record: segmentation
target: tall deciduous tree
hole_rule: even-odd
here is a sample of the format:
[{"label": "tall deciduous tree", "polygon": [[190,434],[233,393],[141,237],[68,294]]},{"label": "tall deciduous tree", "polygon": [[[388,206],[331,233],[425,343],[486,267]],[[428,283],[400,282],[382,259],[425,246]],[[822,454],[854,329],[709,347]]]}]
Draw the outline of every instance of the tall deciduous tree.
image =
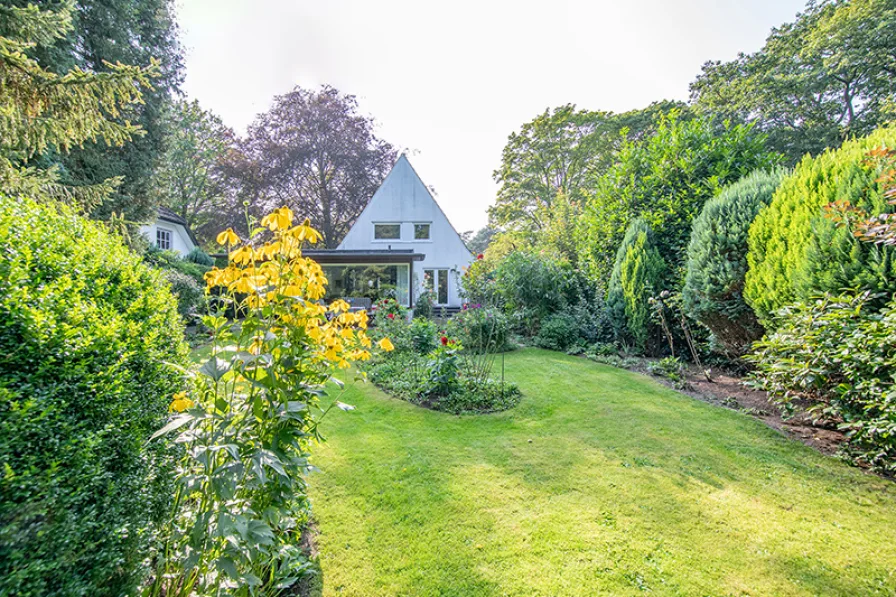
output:
[{"label": "tall deciduous tree", "polygon": [[201,107],[197,101],[179,101],[172,104],[166,114],[165,125],[170,131],[166,149],[157,168],[153,187],[160,203],[172,209],[187,221],[191,228],[208,241],[219,227],[219,213],[227,211],[230,193],[226,169],[226,163],[234,149],[236,141],[233,131],[224,125],[219,117]]},{"label": "tall deciduous tree", "polygon": [[326,246],[332,248],[339,243],[379,186],[396,159],[396,152],[393,146],[374,135],[374,120],[358,113],[358,105],[354,96],[342,94],[333,87],[325,86],[315,92],[297,87],[289,93],[276,97],[272,108],[259,116],[250,128],[244,147],[249,163],[243,164],[241,171],[244,183],[269,208],[287,204],[297,213],[310,217],[322,234]]},{"label": "tall deciduous tree", "polygon": [[837,147],[848,137],[866,134],[892,117],[896,75],[896,3],[892,0],[812,0],[796,21],[773,30],[764,47],[756,53],[739,55],[732,63],[708,62],[691,88],[692,101],[700,108],[737,121],[755,123],[758,129],[769,133],[769,147],[786,155],[791,163],[795,163],[806,153],[818,154],[827,147]]},{"label": "tall deciduous tree", "polygon": [[[126,144],[108,143],[104,140],[85,139],[83,146],[77,145],[67,154],[60,155],[51,149],[44,152],[37,163],[45,166],[58,165],[61,181],[69,186],[96,185],[108,179],[120,178],[121,183],[112,195],[93,211],[93,216],[104,219],[115,213],[135,222],[153,215],[155,202],[151,189],[153,170],[163,150],[167,132],[163,124],[163,111],[180,85],[183,67],[172,0],[46,0],[39,3],[43,8],[54,10],[71,5],[71,27],[50,44],[28,50],[27,54],[47,70],[60,75],[80,69],[88,73],[103,74],[114,73],[117,63],[145,67],[156,64],[152,85],[142,89],[142,102],[127,104],[113,119],[122,124],[135,123],[143,132]],[[5,5],[23,7],[34,0],[6,0]],[[0,35],[9,25],[0,18]]]},{"label": "tall deciduous tree", "polygon": [[640,141],[627,142],[619,152],[618,161],[597,182],[589,196],[585,213],[579,218],[576,233],[580,262],[590,270],[591,277],[603,288],[607,282],[617,249],[629,224],[636,218],[642,218],[654,232],[657,247],[673,273],[682,273],[691,224],[707,200],[724,186],[759,168],[767,168],[777,164],[779,156],[766,152],[763,135],[755,132],[751,126],[722,124],[718,125],[706,119],[683,120],[674,112],[660,118],[657,130]]},{"label": "tall deciduous tree", "polygon": [[578,214],[587,190],[596,178],[612,165],[619,150],[627,139],[637,139],[652,130],[657,116],[682,105],[674,102],[658,102],[645,109],[618,114],[607,112],[579,110],[572,104],[548,110],[523,126],[520,131],[511,134],[503,151],[501,167],[492,174],[500,186],[496,203],[489,211],[491,225],[529,239],[530,243],[549,244],[548,248],[575,261],[576,255],[573,249],[572,227],[568,225]]}]

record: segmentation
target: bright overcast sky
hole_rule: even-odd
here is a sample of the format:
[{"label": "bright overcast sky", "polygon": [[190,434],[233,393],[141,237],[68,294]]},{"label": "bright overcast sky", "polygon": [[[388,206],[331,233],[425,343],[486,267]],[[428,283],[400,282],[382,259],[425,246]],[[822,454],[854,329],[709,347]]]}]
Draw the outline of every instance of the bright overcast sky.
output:
[{"label": "bright overcast sky", "polygon": [[273,96],[287,92],[294,86],[315,87],[325,83],[358,97],[362,112],[376,118],[379,136],[409,153],[410,160],[459,231],[479,228],[487,222],[486,208],[493,203],[497,187],[492,178],[508,135],[548,107],[572,103],[581,108],[619,112],[642,107],[661,99],[687,99],[689,86],[706,60],[731,60],[740,51],[751,52],[761,47],[771,28],[794,19],[805,0],[548,0],[543,2],[470,0],[437,3],[423,0],[179,0],[179,18],[186,55],[185,92],[242,134],[256,114],[269,108]]}]

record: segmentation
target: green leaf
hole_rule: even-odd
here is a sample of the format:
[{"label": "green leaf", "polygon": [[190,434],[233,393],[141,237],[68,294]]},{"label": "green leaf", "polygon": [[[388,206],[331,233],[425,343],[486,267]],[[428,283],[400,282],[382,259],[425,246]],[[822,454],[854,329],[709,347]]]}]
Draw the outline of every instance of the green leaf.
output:
[{"label": "green leaf", "polygon": [[219,381],[231,368],[231,364],[217,357],[214,357],[200,367],[199,372],[215,381]]},{"label": "green leaf", "polygon": [[190,421],[194,419],[194,416],[190,414],[183,414],[176,417],[163,427],[151,435],[149,442],[181,427]]}]

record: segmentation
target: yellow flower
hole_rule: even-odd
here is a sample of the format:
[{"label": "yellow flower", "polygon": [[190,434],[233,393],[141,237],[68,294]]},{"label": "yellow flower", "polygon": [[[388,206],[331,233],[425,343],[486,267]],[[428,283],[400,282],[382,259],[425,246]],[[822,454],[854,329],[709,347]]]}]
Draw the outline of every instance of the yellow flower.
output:
[{"label": "yellow flower", "polygon": [[301,225],[297,226],[290,231],[298,241],[307,241],[311,244],[315,244],[322,239],[322,235],[311,226],[310,219],[306,218]]},{"label": "yellow flower", "polygon": [[228,228],[228,229],[218,234],[216,238],[217,243],[221,245],[229,244],[230,245],[234,245],[238,243],[240,239],[239,238],[232,228]]},{"label": "yellow flower", "polygon": [[383,350],[387,352],[394,350],[394,346],[391,342],[389,338],[383,338],[378,342],[378,346]]},{"label": "yellow flower", "polygon": [[261,221],[262,226],[264,226],[275,232],[279,230],[288,230],[294,217],[293,212],[288,207],[284,206],[265,216]]},{"label": "yellow flower", "polygon": [[236,264],[243,264],[248,265],[254,260],[254,254],[252,248],[247,246],[243,246],[235,251],[230,253],[230,260]]},{"label": "yellow flower", "polygon": [[338,299],[330,304],[330,309],[333,313],[346,312],[351,308],[349,304],[345,301],[341,299]]},{"label": "yellow flower", "polygon": [[186,391],[182,391],[173,395],[173,400],[169,407],[169,412],[182,412],[192,407],[196,403],[187,397]]}]

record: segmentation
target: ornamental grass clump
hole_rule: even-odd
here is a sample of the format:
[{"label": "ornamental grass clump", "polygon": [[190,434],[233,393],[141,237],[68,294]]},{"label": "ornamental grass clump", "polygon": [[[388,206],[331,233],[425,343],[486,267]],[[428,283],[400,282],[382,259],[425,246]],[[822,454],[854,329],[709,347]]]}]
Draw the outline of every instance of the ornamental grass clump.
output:
[{"label": "ornamental grass clump", "polygon": [[[332,371],[371,358],[372,342],[365,332],[369,316],[363,311],[352,313],[344,300],[323,304],[327,280],[319,264],[302,256],[302,247],[320,241],[320,235],[307,221],[294,226],[292,212],[284,207],[265,217],[248,241],[243,241],[230,229],[220,234],[216,240],[229,249],[228,267],[212,269],[206,276],[208,292],[217,292],[222,311],[242,313],[238,325],[218,314],[206,315],[204,322],[213,332],[212,357],[195,372],[189,391],[175,395],[170,406],[174,414],[167,425],[155,433],[154,440],[171,435],[182,451],[173,510],[155,577],[145,594],[169,597],[193,595],[276,595],[294,585],[311,567],[299,545],[309,510],[304,477],[311,467],[307,461],[311,442],[318,439],[319,420],[334,406],[347,410],[350,406],[334,401],[323,411],[319,405]],[[388,337],[379,341],[381,350],[392,350]]]}]

